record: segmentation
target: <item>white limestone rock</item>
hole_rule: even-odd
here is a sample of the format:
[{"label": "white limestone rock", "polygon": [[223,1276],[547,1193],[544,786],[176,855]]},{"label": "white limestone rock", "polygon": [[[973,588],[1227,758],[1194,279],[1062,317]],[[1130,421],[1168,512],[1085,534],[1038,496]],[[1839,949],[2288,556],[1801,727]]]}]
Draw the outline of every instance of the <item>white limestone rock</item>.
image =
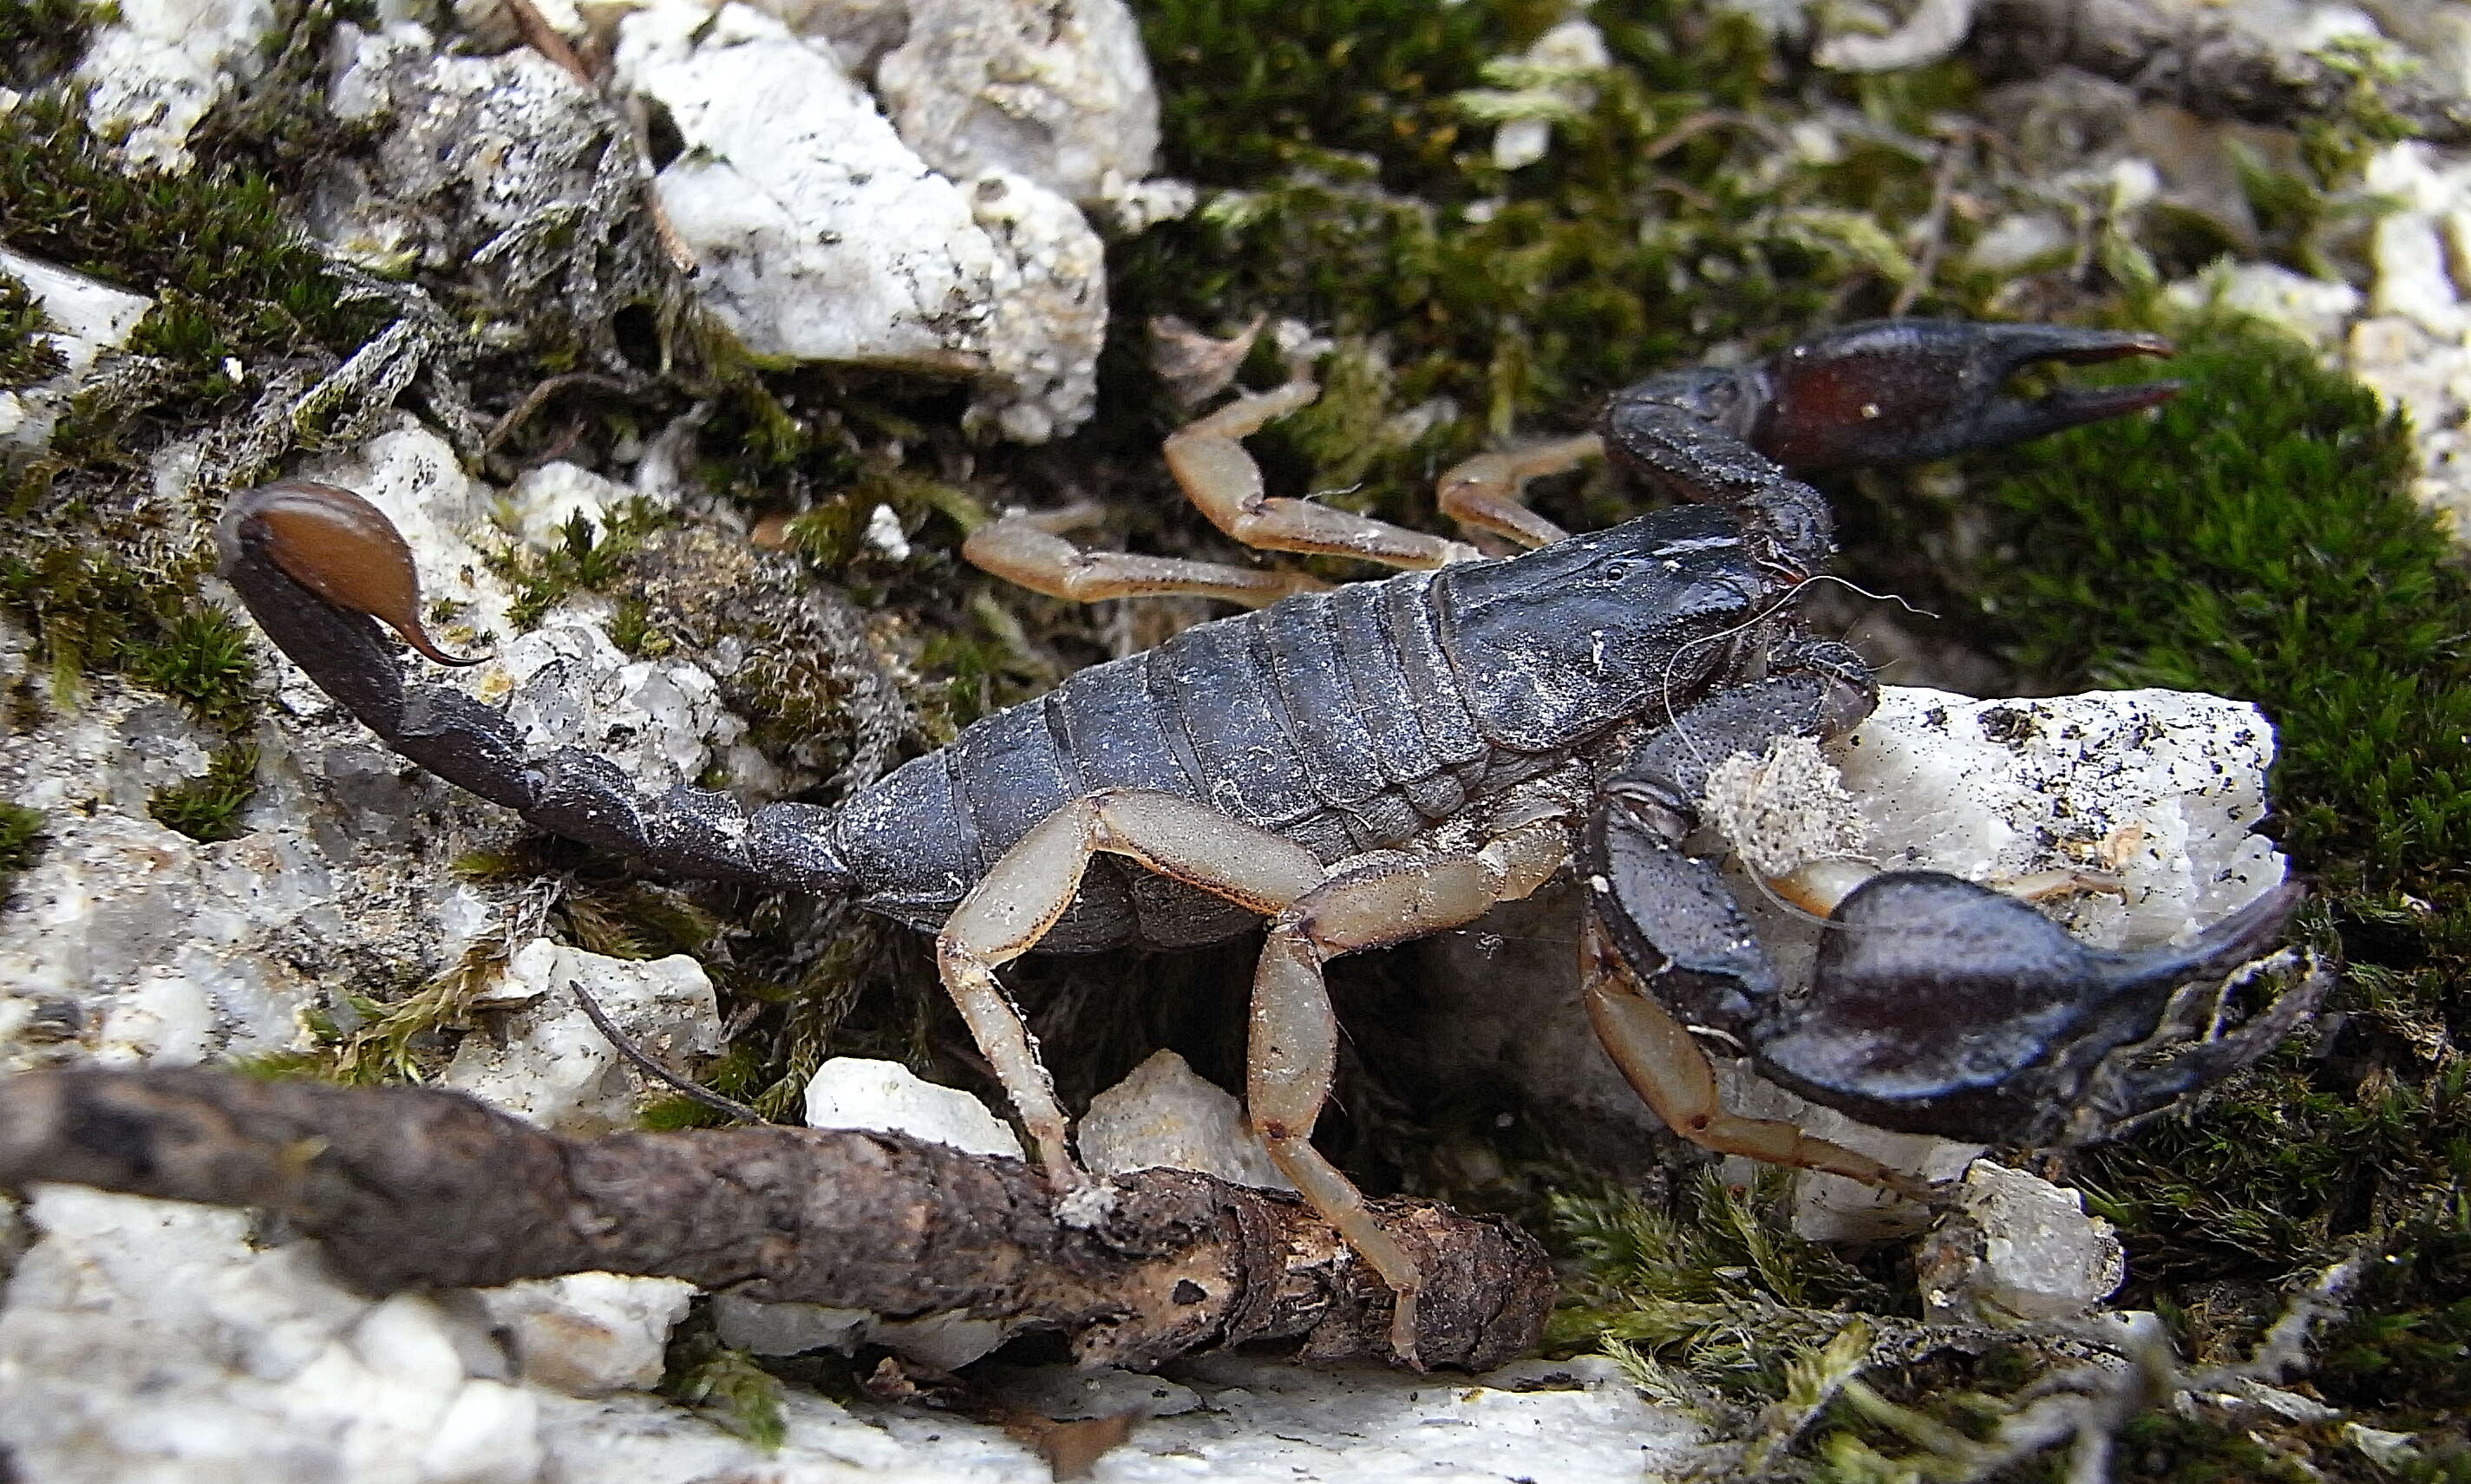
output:
[{"label": "white limestone rock", "polygon": [[662,1378],[668,1333],[687,1312],[696,1289],[684,1280],[587,1273],[515,1283],[476,1294],[495,1332],[502,1337],[523,1380],[573,1396],[589,1397],[652,1389]]},{"label": "white limestone rock", "polygon": [[[414,262],[434,270],[452,270],[478,241],[530,219],[547,202],[578,200],[590,194],[596,162],[582,156],[580,136],[591,132],[579,117],[593,106],[589,92],[554,63],[526,46],[484,57],[444,52],[425,26],[399,21],[377,32],[341,31],[327,106],[344,124],[384,130],[367,177],[328,180],[315,200],[319,234],[371,266],[395,269]],[[450,196],[455,209],[445,220],[423,208]]]},{"label": "white limestone rock", "polygon": [[2082,1193],[1983,1159],[1966,1170],[1956,1216],[1930,1235],[1918,1257],[1917,1268],[1927,1314],[1944,1322],[1992,1322],[2075,1318],[2091,1310],[2119,1287],[2126,1275],[2125,1253],[2109,1222],[2083,1212]]},{"label": "white limestone rock", "polygon": [[506,499],[516,512],[518,535],[532,545],[547,548],[564,542],[571,521],[579,516],[597,540],[608,528],[613,515],[634,501],[643,499],[661,508],[671,504],[675,492],[657,483],[642,488],[623,484],[561,459],[525,471],[508,489]]},{"label": "white limestone rock", "polygon": [[210,107],[236,84],[255,78],[263,66],[258,44],[276,24],[273,0],[122,0],[113,22],[96,31],[73,81],[86,89],[89,125],[101,135],[122,134],[118,153],[132,165],[173,172],[186,171],[193,162],[185,145],[189,134]]},{"label": "white limestone rock", "polygon": [[1094,1174],[1112,1174],[1161,1166],[1201,1171],[1239,1185],[1283,1190],[1295,1189],[1271,1161],[1266,1149],[1247,1124],[1237,1098],[1194,1073],[1182,1056],[1163,1049],[1147,1058],[1118,1084],[1095,1095],[1074,1131],[1081,1161]]},{"label": "white limestone rock", "polygon": [[2280,883],[2285,863],[2269,839],[2251,833],[2266,812],[2263,780],[2275,749],[2272,727],[2252,703],[2152,689],[2018,700],[1980,700],[1915,688],[1887,688],[1873,716],[1832,751],[1866,818],[1872,855],[1885,869],[1935,869],[1991,883],[2046,870],[2086,866],[2118,874],[2125,898],[2088,894],[2059,905],[2058,913],[2078,936],[2104,948],[2183,940]]},{"label": "white limestone rock", "polygon": [[2360,291],[2347,283],[2314,278],[2272,264],[2230,262],[2225,259],[2196,277],[2173,284],[2166,293],[2177,308],[2196,312],[2213,304],[2281,326],[2325,354],[2339,355],[2350,323],[2358,318],[2366,300]]},{"label": "white limestone rock", "polygon": [[528,1484],[538,1477],[545,1457],[534,1394],[506,1383],[505,1359],[476,1315],[418,1295],[371,1302],[328,1283],[310,1245],[253,1250],[247,1215],[61,1187],[37,1187],[28,1215],[41,1237],[16,1264],[0,1315],[0,1439],[22,1475],[53,1483],[317,1484],[345,1478],[375,1484]]},{"label": "white limestone rock", "polygon": [[714,759],[739,742],[745,725],[722,705],[716,680],[698,666],[682,660],[630,659],[593,623],[558,623],[514,637],[481,672],[478,688],[484,696],[506,695],[507,718],[523,731],[527,748],[535,755],[572,746],[612,762],[643,791],[655,794],[680,783],[694,783]]},{"label": "white limestone rock", "polygon": [[[393,851],[418,824],[412,798],[391,766],[365,773],[366,743],[322,748],[271,723],[258,732],[260,788],[234,839],[201,845],[148,816],[151,793],[206,771],[214,741],[167,701],[112,679],[95,679],[78,711],[13,733],[0,723],[0,793],[45,812],[46,844],[0,908],[0,1073],[83,1058],[172,1065],[295,1047],[302,1014],[329,1001],[323,971],[337,954],[369,954],[426,973],[488,927],[491,912],[482,895],[452,876],[447,860],[404,859]],[[0,655],[0,674],[26,677],[23,650]]]},{"label": "white limestone rock", "polygon": [[925,1082],[899,1062],[836,1056],[822,1064],[805,1091],[805,1121],[809,1127],[832,1129],[868,1129],[899,1132],[950,1145],[969,1153],[1018,1159],[1024,1154],[1019,1138],[977,1098],[962,1091]]},{"label": "white limestone rock", "polygon": [[2471,159],[2448,155],[2416,141],[2386,148],[2371,159],[2365,173],[2365,188],[2400,207],[2380,217],[2370,243],[2371,285],[2367,316],[2353,322],[2344,349],[2347,367],[2387,404],[2408,412],[2424,469],[2413,492],[2450,526],[2458,539],[2471,539]]},{"label": "white limestone rock", "polygon": [[514,953],[502,978],[476,1001],[477,1010],[509,1012],[466,1034],[441,1079],[443,1083],[555,1132],[583,1138],[635,1127],[641,1077],[592,1023],[568,986],[580,982],[619,1030],[665,1066],[719,1050],[721,1039],[716,994],[701,965],[684,954],[648,961],[612,958],[536,938]]},{"label": "white limestone rock", "polygon": [[974,378],[981,391],[973,417],[1030,442],[1069,431],[1089,416],[1094,398],[1094,362],[1104,329],[1103,249],[1071,203],[1021,177],[993,172],[961,183],[936,173],[915,155],[826,49],[803,41],[776,20],[740,4],[709,15],[691,0],[667,0],[624,21],[615,65],[621,85],[665,108],[688,149],[657,177],[663,209],[703,264],[695,285],[707,307],[759,358],[860,364]]},{"label": "white limestone rock", "polygon": [[1112,197],[1151,174],[1160,138],[1158,99],[1136,20],[1121,0],[909,0],[906,38],[881,60],[875,75],[878,95],[902,138],[932,167],[953,180],[974,180],[993,174],[1022,177],[1069,200],[1090,201]]},{"label": "white limestone rock", "polygon": [[56,375],[33,386],[0,392],[0,449],[41,447],[70,397],[87,377],[100,354],[119,347],[153,305],[152,298],[124,292],[51,263],[0,247],[0,273],[21,281],[54,328],[42,336],[61,357],[62,367]]},{"label": "white limestone rock", "polygon": [[[2182,938],[2231,913],[2281,881],[2284,861],[2252,828],[2264,813],[2263,777],[2273,751],[2271,728],[2252,706],[2210,696],[2149,691],[2011,701],[1974,700],[1921,689],[1887,687],[1872,718],[1826,750],[1857,803],[1871,858],[1887,868],[1935,869],[1990,883],[2046,870],[2092,867],[2118,873],[2125,897],[2085,896],[2049,905],[2075,933],[2102,947],[2130,947]],[[1672,1140],[1602,1054],[1580,1002],[1572,944],[1577,893],[1552,888],[1426,945],[1425,1017],[1382,1052],[1421,1061],[1424,1075],[1440,1082],[1488,1080],[1509,1083],[1553,1132],[1600,1164],[1643,1174]],[[1973,1151],[1962,1145],[1868,1130],[1757,1081],[1736,1064],[1719,1061],[1730,1104],[1751,1115],[1785,1119],[1932,1179],[1956,1176]],[[1919,1213],[1889,1211],[1871,1188],[1818,1174],[1798,1180],[1797,1229],[1820,1238],[1866,1238],[1920,1227]],[[1787,986],[1806,983],[1818,938],[1817,927],[1777,908],[1735,873],[1733,890]],[[1692,843],[1704,855],[1725,849],[1710,833]]]},{"label": "white limestone rock", "polygon": [[[1193,1393],[1200,1405],[1150,1416],[1096,1465],[1095,1477],[1126,1484],[1165,1484],[1171,1480],[1446,1480],[1452,1484],[1596,1484],[1599,1480],[1679,1474],[1715,1461],[1698,1424],[1649,1403],[1612,1363],[1597,1356],[1563,1362],[1524,1361],[1479,1378],[1434,1378],[1365,1367],[1306,1368],[1222,1354],[1179,1366],[1172,1391]],[[550,1476],[565,1484],[656,1484],[741,1477],[852,1484],[1042,1484],[1049,1472],[1024,1443],[955,1415],[857,1402],[846,1405],[793,1389],[783,1410],[787,1437],[766,1454],[693,1415],[633,1396],[590,1402],[544,1397],[540,1411]]]}]

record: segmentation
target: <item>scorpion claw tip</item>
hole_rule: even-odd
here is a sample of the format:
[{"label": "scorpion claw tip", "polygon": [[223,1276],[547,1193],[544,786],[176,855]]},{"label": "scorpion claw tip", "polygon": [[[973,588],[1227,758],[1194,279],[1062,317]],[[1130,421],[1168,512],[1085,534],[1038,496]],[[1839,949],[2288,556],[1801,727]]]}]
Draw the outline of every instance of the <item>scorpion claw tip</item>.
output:
[{"label": "scorpion claw tip", "polygon": [[2177,381],[2157,381],[2116,387],[2061,389],[2032,400],[2001,400],[1984,419],[1984,427],[2004,441],[2022,441],[2066,429],[2156,408],[2173,399],[2183,388]]}]

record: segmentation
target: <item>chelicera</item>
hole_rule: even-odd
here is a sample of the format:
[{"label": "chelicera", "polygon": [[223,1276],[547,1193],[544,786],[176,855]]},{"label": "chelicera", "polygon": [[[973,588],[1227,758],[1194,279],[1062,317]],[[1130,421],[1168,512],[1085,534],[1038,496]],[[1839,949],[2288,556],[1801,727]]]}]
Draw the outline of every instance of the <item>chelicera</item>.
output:
[{"label": "chelicera", "polygon": [[[1830,917],[1812,990],[1788,996],[1711,863],[1684,853],[1711,766],[1786,737],[1836,737],[1872,709],[1873,679],[1851,649],[1800,629],[1792,596],[1833,554],[1830,511],[1795,471],[1940,458],[2156,406],[2177,389],[2162,383],[2011,398],[2000,388],[2022,365],[2167,354],[2154,337],[2048,326],[1898,320],[1843,327],[1745,367],[1674,370],[1616,392],[1588,436],[1470,460],[1441,481],[1442,506],[1467,526],[1531,550],[1507,557],[1299,500],[1270,498],[1240,439],[1316,395],[1308,380],[1240,398],[1170,437],[1165,456],[1183,489],[1231,536],[1259,548],[1353,555],[1408,571],[1330,590],[1284,573],[1077,550],[1064,536],[1077,516],[1015,514],[973,535],[967,554],[987,568],[1067,599],[1200,592],[1255,607],[1073,677],[864,788],[836,811],[790,802],[756,808],[692,787],[643,797],[609,762],[573,749],[532,756],[504,716],[455,689],[408,683],[373,614],[432,658],[402,542],[373,506],[335,486],[278,483],[234,499],[220,530],[224,573],[273,642],[399,753],[551,831],[679,873],[835,894],[937,934],[939,972],[1059,1188],[1079,1184],[1064,1110],[996,970],[1023,953],[1203,945],[1268,924],[1251,1007],[1247,1110],[1278,1166],[1396,1289],[1395,1349],[1413,1364],[1419,1271],[1309,1140],[1334,1073],[1336,1029],[1321,971],[1331,956],[1459,927],[1573,865],[1589,889],[1586,1001],[1604,1045],[1636,1089],[1679,1132],[1701,1144],[1927,1195],[1912,1179],[1849,1149],[1722,1108],[1702,1038],[1739,1048],[1764,1076],[1873,1124],[1995,1143],[2085,1142],[2254,1059],[2306,1010],[2295,993],[2242,1028],[2160,1061],[2133,1056],[2177,993],[2267,952],[2302,893],[2285,883],[2188,944],[2126,954],[2092,951],[2013,897],[1941,873],[1871,874],[1835,861],[1778,884]],[[1569,536],[1519,503],[1526,479],[1598,455],[1683,502],[1605,530]]]}]

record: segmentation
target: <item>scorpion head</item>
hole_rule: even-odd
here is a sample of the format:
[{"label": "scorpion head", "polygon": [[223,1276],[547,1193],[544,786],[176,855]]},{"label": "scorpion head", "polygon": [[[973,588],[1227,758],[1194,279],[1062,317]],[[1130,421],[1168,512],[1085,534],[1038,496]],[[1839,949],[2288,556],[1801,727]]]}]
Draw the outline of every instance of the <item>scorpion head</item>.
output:
[{"label": "scorpion head", "polygon": [[1586,733],[1590,720],[1639,715],[1660,689],[1685,702],[1756,646],[1760,607],[1769,591],[1730,513],[1706,506],[1664,510],[1510,560],[1469,563],[1443,570],[1433,579],[1446,648],[1468,691],[1470,708],[1490,723],[1487,735],[1506,739],[1565,737]]}]

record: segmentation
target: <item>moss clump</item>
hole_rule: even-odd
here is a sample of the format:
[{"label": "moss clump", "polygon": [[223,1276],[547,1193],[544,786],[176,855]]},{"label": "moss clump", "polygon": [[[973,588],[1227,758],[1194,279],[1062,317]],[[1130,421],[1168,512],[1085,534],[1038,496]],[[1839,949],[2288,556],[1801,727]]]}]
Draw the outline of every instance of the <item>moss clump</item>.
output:
[{"label": "moss clump", "polygon": [[47,333],[53,328],[42,308],[21,278],[0,271],[0,390],[25,387],[58,374],[66,364]]},{"label": "moss clump", "polygon": [[[253,674],[239,626],[201,598],[197,581],[211,565],[206,518],[187,507],[164,508],[132,475],[164,441],[210,430],[249,409],[276,371],[294,377],[338,364],[384,322],[384,307],[357,302],[318,251],[281,218],[276,188],[265,176],[206,155],[183,177],[130,171],[115,158],[64,91],[40,90],[0,115],[0,240],[15,249],[156,299],[119,354],[106,355],[90,386],[67,406],[46,449],[0,473],[0,603],[35,635],[57,706],[75,705],[88,673],[117,673],[174,695],[203,725],[235,737],[254,714]],[[0,292],[0,384],[40,366],[22,365],[31,306]],[[212,831],[238,807],[222,786],[158,802],[171,816]],[[10,12],[18,20],[45,28],[64,10],[40,3]]]},{"label": "moss clump", "polygon": [[63,707],[74,705],[86,673],[121,673],[173,695],[200,723],[229,735],[237,732],[254,713],[255,669],[242,625],[196,593],[202,556],[143,567],[65,540],[26,554],[0,556],[0,606],[30,629],[51,681],[52,699]]},{"label": "moss clump", "polygon": [[2365,388],[2317,367],[2301,348],[2270,331],[2202,326],[2170,369],[2192,388],[2154,418],[2128,421],[2023,454],[1991,498],[2012,517],[2016,551],[2036,553],[2034,566],[1995,592],[1995,614],[2015,635],[2012,651],[2029,671],[2055,684],[2203,689],[2257,701],[2275,721],[2281,742],[2275,784],[2288,847],[2313,873],[2331,874],[2345,890],[2442,889],[2471,858],[2471,772],[2462,768],[2462,738],[2471,732],[2471,590],[2447,539],[2406,493],[2415,461],[2400,419],[2381,413]]},{"label": "moss clump", "polygon": [[2268,1292],[2295,1266],[2329,1262],[2363,1244],[2381,1250],[2354,1321],[2328,1340],[2320,1387],[2344,1405],[2397,1409],[2380,1426],[2435,1419],[2471,1403],[2471,1352],[2461,1347],[2471,1284],[2471,1064],[2459,1049],[2471,1029],[2471,784],[2463,741],[2471,726],[2471,583],[2452,544],[2408,494],[2413,464],[2404,429],[2353,382],[2318,368],[2305,349],[2267,330],[2210,320],[2185,328],[2177,372],[2190,388],[2158,415],[2018,451],[1989,496],[2025,571],[1977,574],[1989,618],[2032,674],[2052,689],[2160,684],[2257,700],[2281,737],[2273,785],[2286,850],[2322,893],[2302,932],[2344,961],[2314,1055],[2288,1046],[2194,1120],[2169,1123],[2086,1158],[2083,1177],[2132,1244],[2134,1271],[2182,1292],[2198,1283]]},{"label": "moss clump", "polygon": [[5,899],[17,874],[30,867],[38,860],[47,841],[46,829],[47,817],[44,811],[12,803],[0,803],[0,899]]},{"label": "moss clump", "polygon": [[[559,530],[557,541],[543,550],[515,548],[491,559],[490,567],[519,590],[508,607],[508,622],[520,631],[535,627],[546,611],[578,592],[604,592],[624,576],[646,534],[665,522],[663,513],[642,499],[630,499],[611,511],[604,526],[598,526],[578,508]],[[647,615],[638,606],[636,624],[630,628],[629,652],[651,641]]]},{"label": "moss clump", "polygon": [[235,742],[220,747],[211,757],[207,770],[201,777],[157,789],[149,800],[149,813],[161,824],[203,844],[236,838],[242,832],[238,817],[255,795],[259,751],[254,745]]},{"label": "moss clump", "polygon": [[[1189,219],[1152,229],[1118,253],[1117,387],[1132,400],[1133,334],[1154,314],[1212,326],[1260,312],[1290,315],[1352,346],[1373,384],[1349,408],[1298,417],[1258,439],[1278,487],[1343,490],[1334,503],[1421,520],[1433,469],[1488,439],[1583,419],[1601,393],[1725,341],[1770,342],[1831,316],[1886,310],[1897,294],[1929,276],[1882,224],[1921,217],[1932,200],[1928,111],[1963,101],[1963,74],[1845,85],[1875,111],[1874,129],[1848,134],[1833,153],[1778,149],[1790,118],[1776,54],[1746,16],[1671,2],[1597,14],[1610,65],[1558,70],[1510,56],[1564,12],[1558,7],[1161,0],[1145,9],[1145,32],[1161,76],[1169,170],[1222,188]],[[1552,147],[1541,160],[1504,170],[1491,151],[1496,122],[1521,115],[1550,120]],[[1120,420],[1146,440],[1173,414],[1154,405],[1150,424]],[[1266,346],[1255,356],[1257,376],[1276,360]]]},{"label": "moss clump", "polygon": [[46,91],[30,96],[0,119],[0,238],[13,247],[158,300],[132,334],[128,351],[168,363],[153,390],[107,426],[80,429],[86,447],[59,451],[75,459],[110,437],[129,436],[136,417],[190,429],[241,409],[249,376],[294,358],[327,360],[360,346],[385,320],[384,307],[355,301],[318,249],[281,218],[276,186],[264,175],[208,164],[181,177],[132,172],[116,160],[65,97]]},{"label": "moss clump", "polygon": [[777,1449],[786,1438],[785,1391],[782,1381],[765,1370],[752,1354],[721,1345],[711,1330],[709,1319],[699,1312],[672,1338],[659,1395],[702,1411],[716,1423],[767,1451]]},{"label": "moss clump", "polygon": [[0,0],[0,83],[20,91],[31,89],[67,71],[84,53],[93,29],[117,19],[117,5],[81,0]]}]

